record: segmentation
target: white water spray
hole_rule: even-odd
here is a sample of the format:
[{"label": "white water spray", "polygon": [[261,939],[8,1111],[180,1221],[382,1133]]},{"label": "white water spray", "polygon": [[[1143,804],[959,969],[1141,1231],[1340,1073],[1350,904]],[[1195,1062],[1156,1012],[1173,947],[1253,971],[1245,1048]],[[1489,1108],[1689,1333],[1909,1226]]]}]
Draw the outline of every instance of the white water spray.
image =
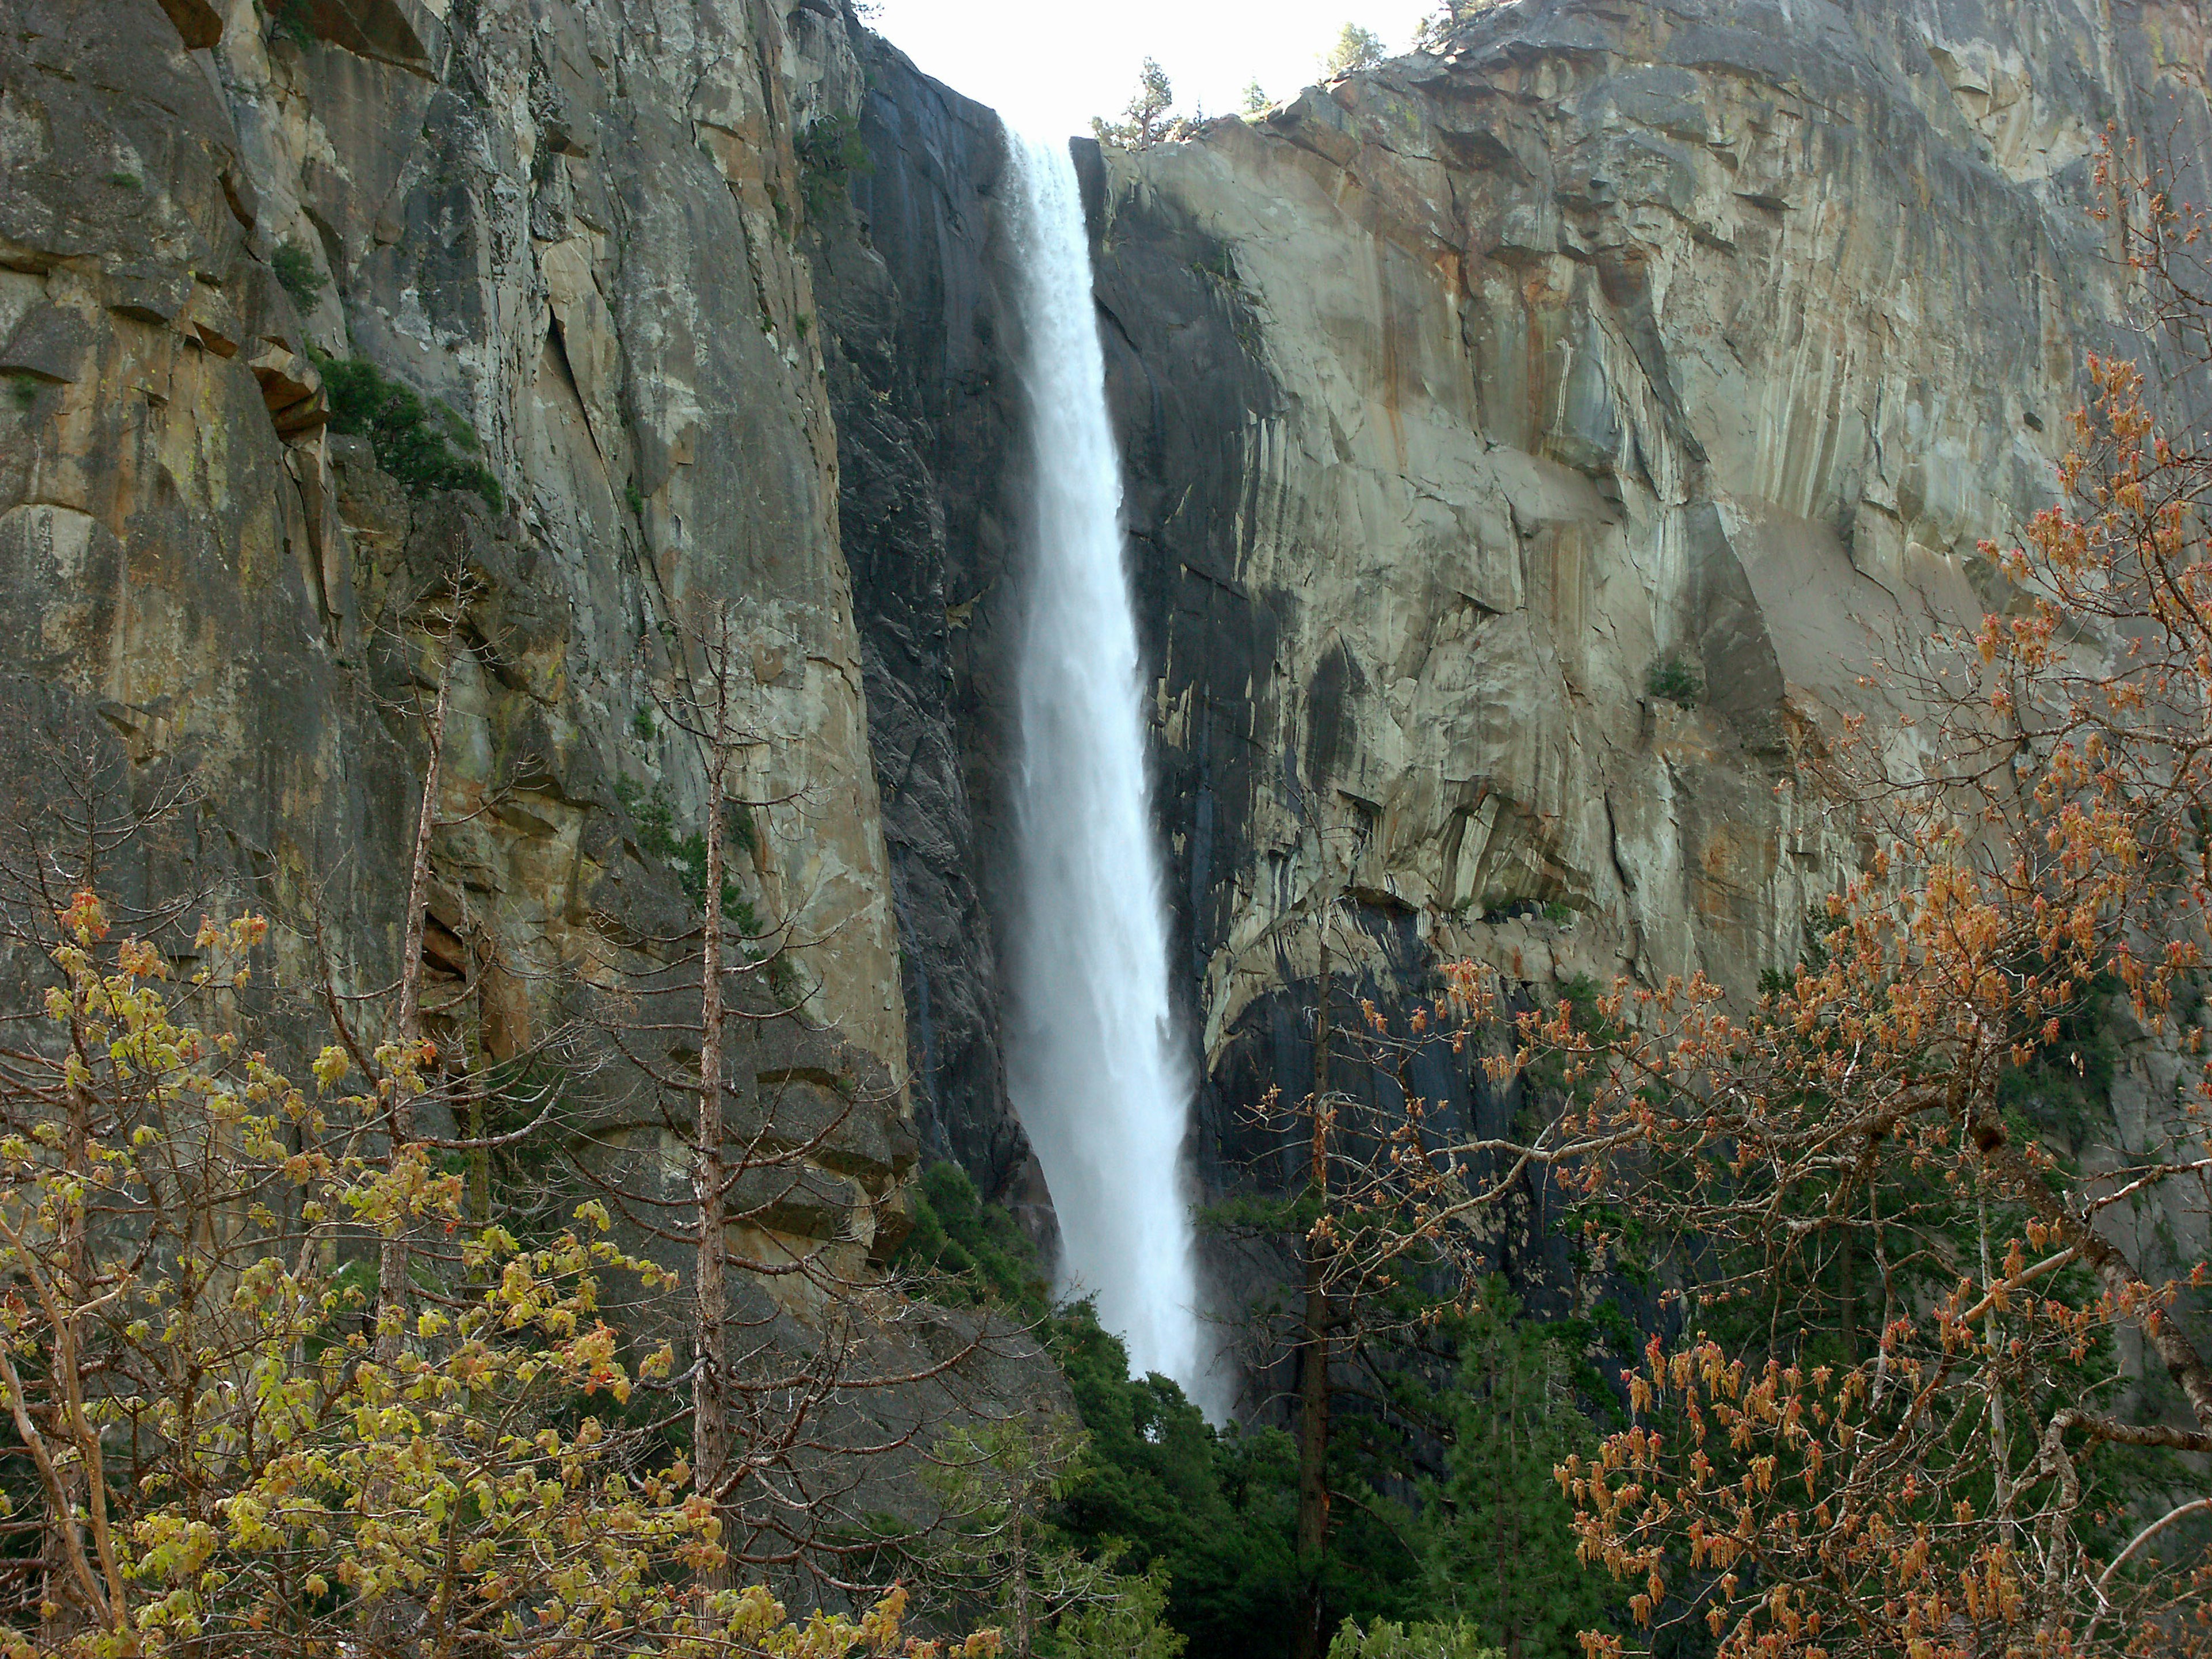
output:
[{"label": "white water spray", "polygon": [[1171,1033],[1165,901],[1145,762],[1143,690],[1124,549],[1120,463],[1107,410],[1087,234],[1075,172],[1065,145],[1010,137],[1013,243],[1019,264],[1032,555],[1018,677],[1020,758],[1014,794],[1020,896],[1012,935],[1015,1017],[1009,1048],[1010,1092],[1049,1184],[1062,1236],[1061,1281],[1095,1296],[1101,1323],[1126,1340],[1133,1371],[1165,1373],[1217,1419],[1210,1344],[1204,1340],[1182,1148],[1192,1088]]}]

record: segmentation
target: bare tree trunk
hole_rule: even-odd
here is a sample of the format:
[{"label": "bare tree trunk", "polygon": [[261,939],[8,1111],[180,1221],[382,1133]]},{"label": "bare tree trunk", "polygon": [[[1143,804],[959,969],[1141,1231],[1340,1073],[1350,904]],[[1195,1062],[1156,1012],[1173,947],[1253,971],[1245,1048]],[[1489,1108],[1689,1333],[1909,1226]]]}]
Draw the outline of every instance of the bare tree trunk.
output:
[{"label": "bare tree trunk", "polygon": [[722,971],[724,860],[721,832],[724,792],[723,769],[728,735],[727,617],[721,618],[714,676],[716,696],[714,733],[708,753],[699,1084],[693,1179],[698,1225],[694,1300],[696,1350],[693,1383],[695,1489],[712,1503],[720,1503],[726,1478],[728,1446],[725,1365],[726,1272],[724,1133],[722,1105],[723,982]]},{"label": "bare tree trunk", "polygon": [[[443,747],[453,677],[454,632],[447,629],[438,691],[428,732],[428,753],[422,784],[406,903],[395,1036],[404,1048],[421,1041],[420,994],[431,843],[436,823]],[[403,1350],[410,1297],[410,1241],[404,1217],[383,1239],[380,1253],[376,1360],[387,1364],[396,1360]],[[412,1061],[398,1078],[389,1079],[392,1093],[389,1106],[391,1150],[395,1163],[414,1138]]]},{"label": "bare tree trunk", "polygon": [[1014,1659],[1032,1659],[1035,1619],[1031,1607],[1025,1514],[1026,1497],[1017,1495],[1012,1515],[1012,1578],[1014,1601]]},{"label": "bare tree trunk", "polygon": [[[1993,1505],[1997,1516],[2003,1540],[2009,1547],[2014,1542],[2014,1500],[2009,1468],[2002,1370],[1993,1365],[1989,1374],[1988,1392],[1989,1415],[1987,1426],[1992,1461]],[[1984,1182],[1978,1178],[1977,1185],[1985,1188],[1977,1193],[1979,1262],[1984,1294],[1996,1284],[1989,1229],[1988,1202]],[[1996,1309],[1993,1303],[1984,1320],[1984,1334],[1992,1362],[1999,1353],[1999,1330]]]},{"label": "bare tree trunk", "polygon": [[[1328,1303],[1322,1244],[1310,1234],[1304,1247],[1305,1297],[1299,1364],[1299,1456],[1296,1541],[1303,1598],[1292,1652],[1293,1659],[1320,1659],[1327,1648],[1324,1571],[1328,1531],[1329,1493],[1327,1468],[1330,1406]],[[1328,1115],[1330,958],[1325,939],[1321,946],[1315,1040],[1314,1085],[1310,1125],[1310,1192],[1318,1199],[1325,1216],[1328,1193]]]}]

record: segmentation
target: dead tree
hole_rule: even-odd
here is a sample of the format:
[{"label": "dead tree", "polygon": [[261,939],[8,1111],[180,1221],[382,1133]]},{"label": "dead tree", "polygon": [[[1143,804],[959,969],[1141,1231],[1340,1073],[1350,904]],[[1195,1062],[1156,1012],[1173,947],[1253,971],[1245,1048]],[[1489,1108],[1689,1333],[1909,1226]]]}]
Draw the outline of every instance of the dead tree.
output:
[{"label": "dead tree", "polygon": [[[654,709],[697,763],[700,802],[695,818],[664,793],[631,797],[642,854],[658,858],[683,894],[663,930],[634,936],[596,972],[619,988],[593,1018],[645,1109],[632,1106],[572,1136],[574,1176],[605,1195],[627,1224],[686,1261],[689,1364],[670,1429],[689,1428],[693,1489],[721,1514],[726,1555],[703,1575],[711,1587],[740,1571],[789,1585],[817,1599],[849,1598],[873,1587],[902,1551],[881,1523],[897,1506],[874,1489],[969,1401],[966,1368],[1008,1333],[983,1316],[950,1316],[895,1293],[880,1258],[889,1229],[872,1249],[854,1230],[854,1213],[884,1206],[903,1169],[899,1155],[854,1151],[884,1138],[877,1118],[898,1109],[894,1082],[816,1012],[804,963],[834,942],[834,932],[807,932],[804,897],[776,903],[758,866],[768,857],[761,819],[794,799],[748,794],[737,776],[746,751],[762,744],[750,636],[727,603],[698,607],[661,631],[666,654],[649,672]],[[682,1179],[637,1146],[647,1134],[681,1153]],[[857,1187],[856,1158],[878,1173],[876,1191]]]}]

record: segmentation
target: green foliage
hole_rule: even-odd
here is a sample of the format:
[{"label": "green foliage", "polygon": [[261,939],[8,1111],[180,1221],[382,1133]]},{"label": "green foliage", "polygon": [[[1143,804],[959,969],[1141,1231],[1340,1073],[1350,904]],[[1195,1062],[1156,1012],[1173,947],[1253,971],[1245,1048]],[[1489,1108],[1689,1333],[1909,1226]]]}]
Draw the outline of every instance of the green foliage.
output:
[{"label": "green foliage", "polygon": [[[1522,1643],[1522,1659],[1545,1659],[1585,1620],[1607,1628],[1601,1592],[1581,1572],[1551,1466],[1569,1449],[1585,1449],[1593,1432],[1574,1403],[1577,1389],[1612,1400],[1604,1381],[1576,1349],[1597,1335],[1586,1321],[1543,1328],[1523,1323],[1501,1291],[1485,1313],[1443,1334],[1442,1369],[1405,1366],[1391,1415],[1347,1393],[1333,1440],[1331,1486],[1338,1493],[1325,1579],[1332,1613],[1354,1621],[1335,1652],[1369,1656],[1479,1654],[1509,1636]],[[1298,1455],[1291,1437],[1273,1427],[1212,1428],[1170,1378],[1130,1376],[1125,1346],[1081,1302],[1052,1312],[1044,1328],[1082,1425],[1082,1452],[1066,1459],[1045,1508],[1054,1546],[1123,1572],[1116,1597],[1039,1632],[1038,1654],[1156,1653],[1141,1631],[1172,1629],[1208,1659],[1273,1659],[1291,1649],[1301,1585],[1295,1546]],[[995,1305],[1036,1318],[1046,1294],[1032,1250],[1008,1213],[981,1199],[961,1170],[942,1164],[926,1171],[911,1195],[913,1227],[894,1262],[932,1281],[930,1294],[962,1305]],[[1262,1233],[1310,1224],[1311,1200],[1248,1199],[1209,1216],[1214,1226]],[[1421,1481],[1407,1424],[1432,1424],[1448,1441],[1442,1475]],[[1503,1526],[1512,1545],[1514,1583],[1470,1589],[1471,1577],[1495,1576],[1491,1529]],[[1592,981],[1566,988],[1594,1006],[1598,988]]]},{"label": "green foliage", "polygon": [[137,175],[126,171],[118,170],[106,174],[106,181],[110,185],[123,189],[137,190],[143,188],[143,180]]},{"label": "green foliage", "polygon": [[1120,120],[1109,123],[1102,118],[1092,118],[1093,133],[1101,143],[1133,149],[1145,149],[1170,136],[1177,125],[1172,117],[1174,96],[1169,77],[1157,60],[1148,56],[1143,62],[1137,87]]},{"label": "green foliage", "polygon": [[327,280],[318,269],[311,253],[295,242],[286,240],[275,250],[270,262],[278,281],[302,312],[313,309]]},{"label": "green foliage", "polygon": [[1553,925],[1563,927],[1571,925],[1576,915],[1575,908],[1563,901],[1554,900],[1544,903],[1542,913],[1546,920]]},{"label": "green foliage", "polygon": [[1686,709],[1695,708],[1703,699],[1705,688],[1698,667],[1678,656],[1654,665],[1648,673],[1646,688],[1650,696],[1671,702]]},{"label": "green foliage", "polygon": [[303,50],[317,43],[309,0],[277,0],[270,11],[273,38],[287,41]]},{"label": "green foliage", "polygon": [[1363,1632],[1355,1620],[1347,1620],[1328,1649],[1328,1659],[1505,1659],[1503,1650],[1486,1644],[1476,1627],[1462,1621],[1425,1622],[1407,1626],[1387,1620],[1376,1620]]},{"label": "green foliage", "polygon": [[1088,1303],[1065,1309],[1053,1324],[1050,1346],[1066,1376],[1089,1440],[1086,1459],[1062,1495],[1060,1524],[1072,1537],[1094,1544],[1126,1540],[1136,1567],[1167,1569],[1169,1620],[1208,1659],[1280,1655],[1289,1650],[1296,1606],[1295,1533],[1296,1450],[1289,1437],[1275,1430],[1231,1430],[1217,1435],[1171,1380],[1157,1375],[1133,1379],[1122,1342],[1100,1327]]},{"label": "green foliage", "polygon": [[[795,147],[799,167],[802,198],[809,218],[818,218],[831,204],[847,197],[853,178],[868,173],[873,164],[859,134],[857,117],[836,114],[818,118],[797,137]],[[806,323],[802,319],[799,332],[805,337]]]},{"label": "green foliage", "polygon": [[1617,1027],[1602,1017],[1601,1002],[1607,994],[1607,988],[1589,974],[1574,974],[1558,981],[1558,1000],[1567,1007],[1573,1029],[1595,1039],[1605,1040],[1617,1034]]},{"label": "green foliage", "polygon": [[[694,907],[704,908],[708,850],[703,834],[696,830],[681,836],[677,833],[674,806],[664,783],[656,782],[648,793],[631,777],[618,778],[613,786],[615,795],[639,825],[637,845],[640,854],[671,867]],[[755,848],[756,832],[748,806],[726,802],[724,829],[726,869],[732,848],[750,854]],[[759,937],[764,933],[750,902],[744,899],[732,877],[725,875],[722,893],[723,911],[750,937]],[[637,717],[641,726],[651,717],[642,709]]]},{"label": "green foliage", "polygon": [[633,517],[641,516],[645,502],[643,493],[636,483],[633,481],[626,484],[625,501]]},{"label": "green foliage", "polygon": [[1165,1620],[1169,1577],[1164,1566],[1157,1564],[1142,1573],[1118,1576],[1115,1595],[1076,1607],[1061,1616],[1048,1644],[1040,1650],[1064,1659],[1176,1659],[1186,1650],[1188,1639]]},{"label": "green foliage", "polygon": [[1242,102],[1242,112],[1249,117],[1262,114],[1271,106],[1272,101],[1260,82],[1255,77],[1249,82],[1243,90]]},{"label": "green foliage", "polygon": [[[738,868],[739,854],[749,856],[757,849],[757,833],[749,805],[725,801],[722,827],[726,873],[721,886],[721,907],[726,921],[736,928],[749,961],[766,962],[766,983],[781,1006],[793,1008],[805,998],[805,986],[796,963],[780,941],[773,950],[754,945],[778,931],[763,921],[752,902],[745,897],[731,872]],[[673,805],[663,784],[656,782],[648,793],[631,777],[616,779],[612,793],[639,825],[636,846],[641,857],[661,864],[675,873],[679,886],[696,910],[705,910],[708,860],[707,842],[702,831],[678,834]],[[641,725],[650,717],[642,710],[637,718]]]},{"label": "green foliage", "polygon": [[2112,1001],[2121,991],[2117,977],[2106,972],[2076,997],[2057,1018],[2056,1034],[2036,1043],[2027,1066],[2008,1067],[1998,1084],[1997,1100],[2002,1109],[2044,1127],[2059,1127],[2076,1148],[2100,1127],[2110,1133],[2112,1088],[2117,1076],[2119,1051],[2111,1015]]},{"label": "green foliage", "polygon": [[8,375],[10,398],[19,410],[27,412],[35,403],[40,384],[37,377],[26,372],[15,371]]},{"label": "green foliage", "polygon": [[1120,1571],[1126,1548],[1118,1540],[1088,1550],[1054,1523],[1057,1503],[1086,1460],[1087,1437],[1065,1418],[1042,1422],[1018,1417],[951,1431],[933,1444],[928,1480],[947,1516],[936,1533],[931,1577],[969,1601],[992,1606],[1015,1659],[1181,1659],[1187,1639],[1161,1620],[1166,1600],[1165,1573],[1157,1566],[1133,1575]]},{"label": "green foliage", "polygon": [[1043,1320],[1048,1310],[1048,1287],[1032,1244],[1006,1209],[982,1200],[966,1173],[954,1164],[942,1163],[929,1167],[908,1194],[912,1227],[892,1260],[895,1267],[927,1279],[931,1298],[953,1305],[1001,1307],[1030,1322]]},{"label": "green foliage", "polygon": [[657,721],[650,707],[641,707],[633,715],[631,725],[634,735],[640,742],[651,742],[657,733]]},{"label": "green foliage", "polygon": [[1462,1359],[1455,1385],[1444,1402],[1451,1431],[1444,1477],[1431,1488],[1428,1595],[1431,1606],[1452,1609],[1464,1646],[1357,1648],[1358,1655],[1474,1652],[1475,1632],[1516,1659],[1580,1659],[1579,1630],[1605,1628],[1609,1616],[1603,1576],[1589,1573],[1577,1559],[1571,1506],[1553,1478],[1553,1469],[1571,1453],[1586,1450],[1593,1429],[1573,1401],[1577,1357],[1567,1352],[1560,1329],[1525,1323],[1502,1283],[1493,1283],[1459,1334]]},{"label": "green foliage", "polygon": [[[1297,1453],[1291,1436],[1270,1427],[1211,1428],[1172,1381],[1159,1376],[1130,1378],[1122,1343],[1099,1327],[1088,1304],[1078,1304],[1055,1321],[1052,1343],[1091,1438],[1086,1464],[1064,1495],[1064,1526],[1082,1538],[1128,1540],[1133,1562],[1169,1571],[1169,1620],[1208,1659],[1273,1659],[1291,1650],[1301,1586],[1296,1548]],[[1338,1505],[1326,1581],[1331,1607],[1358,1617],[1404,1616],[1418,1606],[1423,1566],[1421,1553],[1406,1542],[1418,1519],[1376,1495],[1376,1480],[1397,1478],[1395,1469],[1376,1467],[1376,1444],[1388,1440],[1394,1455],[1403,1452],[1402,1438],[1388,1432],[1364,1437],[1346,1418],[1331,1483],[1347,1499]]]},{"label": "green foliage", "polygon": [[368,437],[380,466],[416,497],[449,489],[474,491],[495,514],[504,506],[501,488],[488,467],[467,457],[477,446],[477,437],[459,415],[441,401],[428,399],[390,378],[366,360],[318,359],[331,409],[331,430]]},{"label": "green foliage", "polygon": [[[13,1534],[44,1540],[63,1566],[45,1579],[47,1607],[16,1597],[0,1616],[0,1652],[53,1659],[397,1651],[485,1652],[526,1624],[538,1651],[846,1656],[897,1650],[898,1593],[866,1616],[794,1629],[764,1589],[695,1598],[681,1587],[723,1559],[712,1514],[693,1501],[689,1472],[623,1423],[636,1381],[667,1377],[676,1359],[666,1346],[629,1365],[602,1315],[602,1282],[617,1274],[647,1295],[673,1290],[673,1274],[612,1244],[608,1212],[586,1203],[539,1248],[466,1215],[459,1180],[437,1175],[419,1142],[367,1158],[368,1129],[424,1090],[415,1044],[386,1045],[356,1091],[349,1045],[325,1047],[298,1084],[270,1065],[265,1029],[239,1024],[264,919],[202,923],[185,976],[151,943],[111,938],[104,907],[86,890],[65,910],[44,1008],[49,1036],[0,1091],[0,1277],[33,1291],[13,1302],[1,1357],[19,1437],[38,1472],[9,1495]],[[409,1253],[409,1278],[438,1294],[371,1310],[380,1243],[410,1224],[443,1231],[444,1250]],[[114,1431],[124,1421],[145,1426],[126,1453]],[[66,1093],[72,1135],[59,1132],[52,1103]],[[69,1470],[91,1470],[89,1505]]]},{"label": "green foliage", "polygon": [[1382,40],[1371,32],[1352,22],[1346,22],[1335,43],[1322,60],[1325,76],[1331,80],[1352,74],[1373,69],[1383,63],[1387,52]]}]

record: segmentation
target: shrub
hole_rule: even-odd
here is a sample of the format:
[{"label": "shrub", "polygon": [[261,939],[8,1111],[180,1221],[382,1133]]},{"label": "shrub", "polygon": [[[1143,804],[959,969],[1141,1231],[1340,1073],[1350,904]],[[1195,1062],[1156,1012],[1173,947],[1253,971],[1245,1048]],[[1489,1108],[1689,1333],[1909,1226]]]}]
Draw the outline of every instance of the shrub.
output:
[{"label": "shrub", "polygon": [[1705,690],[1703,679],[1696,666],[1678,656],[1652,665],[1647,678],[1647,691],[1651,696],[1674,702],[1686,709],[1696,708],[1702,700]]},{"label": "shrub", "polygon": [[1405,1626],[1386,1620],[1376,1620],[1363,1633],[1355,1621],[1347,1620],[1329,1648],[1328,1659],[1503,1659],[1503,1650],[1485,1644],[1475,1627],[1462,1621],[1425,1622]]},{"label": "shrub", "polygon": [[503,494],[489,467],[467,457],[477,446],[477,438],[458,413],[437,399],[427,399],[387,376],[366,360],[319,360],[331,410],[331,430],[368,438],[380,466],[417,497],[445,489],[473,490],[494,513],[503,507]]},{"label": "shrub", "polygon": [[948,1163],[930,1166],[908,1194],[912,1227],[892,1260],[896,1267],[929,1278],[933,1296],[952,1305],[999,1305],[1031,1321],[1044,1317],[1048,1290],[1034,1248],[1008,1211],[983,1200],[961,1167]]},{"label": "shrub", "polygon": [[276,279],[302,312],[312,310],[327,282],[307,249],[288,240],[276,249],[270,260]]},{"label": "shrub", "polygon": [[314,46],[318,40],[307,0],[278,0],[270,12],[273,39],[284,40],[302,49]]},{"label": "shrub", "polygon": [[799,135],[795,148],[799,164],[802,196],[809,218],[818,217],[832,203],[848,194],[851,179],[871,170],[872,163],[858,134],[858,118],[846,114],[819,118]]}]

